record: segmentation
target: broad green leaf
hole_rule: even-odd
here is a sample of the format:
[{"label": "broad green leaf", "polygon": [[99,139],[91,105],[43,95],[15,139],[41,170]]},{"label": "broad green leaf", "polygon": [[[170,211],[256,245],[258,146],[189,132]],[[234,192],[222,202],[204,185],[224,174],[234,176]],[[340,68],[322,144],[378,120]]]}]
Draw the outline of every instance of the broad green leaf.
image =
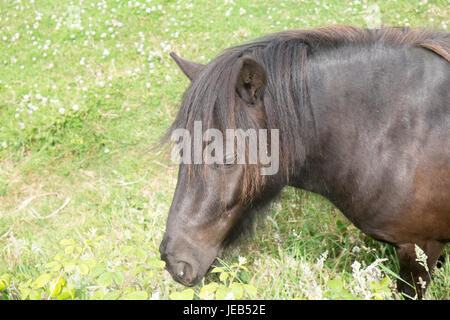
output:
[{"label": "broad green leaf", "polygon": [[89,259],[84,259],[82,260],[84,264],[85,264],[91,268],[95,267],[96,266],[96,262],[95,259],[91,258],[87,258]]},{"label": "broad green leaf", "polygon": [[104,290],[98,289],[100,290],[96,290],[93,294],[90,299],[93,300],[103,300],[103,299],[105,295],[103,291]]},{"label": "broad green leaf", "polygon": [[62,266],[63,265],[59,262],[57,261],[53,261],[51,262],[46,264],[45,267],[47,269],[49,269],[49,271],[56,272],[60,270]]},{"label": "broad green leaf", "polygon": [[59,262],[61,262],[63,260],[64,256],[65,255],[61,252],[60,252],[56,254],[53,259]]},{"label": "broad green leaf", "polygon": [[57,297],[57,300],[67,300],[71,298],[71,294],[67,291],[63,290]]},{"label": "broad green leaf", "polygon": [[65,254],[69,255],[73,253],[75,248],[74,246],[67,246],[64,251],[65,253]]},{"label": "broad green leaf", "polygon": [[229,275],[229,272],[222,272],[220,275],[219,279],[222,283],[223,282],[227,279],[228,279]]},{"label": "broad green leaf", "polygon": [[220,267],[216,267],[210,272],[213,273],[220,273],[224,272],[224,269]]},{"label": "broad green leaf", "polygon": [[121,292],[118,290],[113,290],[115,291],[108,292],[108,293],[104,295],[103,300],[117,300],[120,296]]},{"label": "broad green leaf", "polygon": [[325,296],[330,299],[351,300],[357,299],[357,297],[353,296],[348,290],[344,288],[343,283],[341,279],[333,279],[328,281],[326,285],[329,289],[330,290],[326,292]]},{"label": "broad green leaf", "polygon": [[215,295],[216,300],[224,300],[229,292],[229,289],[223,285],[220,285],[217,289]]},{"label": "broad green leaf", "polygon": [[126,300],[148,300],[149,297],[147,292],[145,291],[135,291],[130,293],[129,293],[121,298],[121,299]]},{"label": "broad green leaf", "polygon": [[165,265],[165,262],[155,257],[154,257],[147,259],[147,263],[150,265],[148,266],[159,269],[164,269]]},{"label": "broad green leaf", "polygon": [[60,294],[57,296],[57,300],[62,300],[73,299],[75,298],[75,294],[76,290],[73,288],[68,288],[66,285],[62,290]]},{"label": "broad green leaf", "polygon": [[136,249],[135,253],[137,257],[142,259],[146,258],[147,254],[148,253],[144,250],[140,248],[136,248]]},{"label": "broad green leaf", "polygon": [[215,282],[212,282],[202,287],[199,294],[199,298],[204,299],[214,293],[217,289],[219,285]]},{"label": "broad green leaf", "polygon": [[94,278],[102,274],[106,271],[106,269],[104,265],[96,265],[98,266],[94,266],[91,271],[90,276],[94,277]]},{"label": "broad green leaf", "polygon": [[78,265],[78,269],[80,273],[80,274],[85,275],[87,275],[89,272],[89,266],[86,264],[82,263]]},{"label": "broad green leaf", "polygon": [[77,262],[76,260],[70,257],[68,257],[62,261],[62,265],[66,268],[66,267],[75,266]]},{"label": "broad green leaf", "polygon": [[41,291],[37,290],[32,290],[29,294],[30,301],[31,300],[41,300]]},{"label": "broad green leaf", "polygon": [[50,281],[52,276],[48,273],[44,273],[36,279],[34,286],[36,288],[41,288],[45,286]]},{"label": "broad green leaf", "polygon": [[113,272],[113,278],[117,285],[122,286],[124,282],[125,279],[122,273],[123,272],[117,271],[115,272]]},{"label": "broad green leaf", "polygon": [[55,297],[60,293],[62,288],[66,283],[66,281],[61,277],[58,279],[56,279],[51,282],[48,289],[50,297]]},{"label": "broad green leaf", "polygon": [[111,285],[113,282],[113,274],[110,272],[106,272],[102,274],[101,274],[97,281],[97,284],[100,286],[106,286],[104,287]]},{"label": "broad green leaf", "polygon": [[172,300],[192,300],[194,296],[194,291],[191,289],[186,289],[186,290],[179,292],[174,292],[168,296]]},{"label": "broad green leaf", "polygon": [[333,280],[329,280],[326,285],[327,285],[328,288],[333,291],[339,291],[343,289],[343,284],[341,280],[339,279],[331,279]]},{"label": "broad green leaf", "polygon": [[4,290],[5,288],[6,290],[6,283],[2,280],[0,280],[0,291]]},{"label": "broad green leaf", "polygon": [[234,296],[236,300],[238,300],[242,299],[244,293],[244,289],[242,284],[234,282],[230,285],[230,289]]},{"label": "broad green leaf", "polygon": [[135,276],[142,272],[145,272],[146,270],[147,269],[143,266],[138,266],[132,270],[133,275]]}]

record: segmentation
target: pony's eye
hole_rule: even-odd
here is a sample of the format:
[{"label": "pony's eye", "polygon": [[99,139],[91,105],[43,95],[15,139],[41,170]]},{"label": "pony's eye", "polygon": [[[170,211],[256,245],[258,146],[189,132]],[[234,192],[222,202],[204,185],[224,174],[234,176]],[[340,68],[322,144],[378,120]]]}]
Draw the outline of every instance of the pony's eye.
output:
[{"label": "pony's eye", "polygon": [[229,168],[227,167],[231,167],[235,164],[236,160],[236,156],[233,154],[229,154],[225,156],[223,160],[223,163],[214,163],[214,167],[218,169],[219,168],[224,167]]}]

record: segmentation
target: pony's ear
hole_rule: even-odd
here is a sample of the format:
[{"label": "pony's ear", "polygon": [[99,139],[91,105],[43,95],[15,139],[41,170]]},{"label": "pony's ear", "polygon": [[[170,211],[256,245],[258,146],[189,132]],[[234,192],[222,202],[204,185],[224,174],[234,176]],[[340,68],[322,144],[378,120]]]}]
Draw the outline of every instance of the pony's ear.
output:
[{"label": "pony's ear", "polygon": [[237,77],[236,86],[236,90],[240,97],[246,102],[250,104],[255,104],[257,100],[261,98],[267,83],[267,77],[266,72],[262,65],[250,57],[242,57],[242,65]]},{"label": "pony's ear", "polygon": [[170,55],[174,60],[186,76],[192,81],[194,80],[203,69],[205,65],[195,62],[186,60],[180,57],[176,54],[173,52],[171,52]]}]

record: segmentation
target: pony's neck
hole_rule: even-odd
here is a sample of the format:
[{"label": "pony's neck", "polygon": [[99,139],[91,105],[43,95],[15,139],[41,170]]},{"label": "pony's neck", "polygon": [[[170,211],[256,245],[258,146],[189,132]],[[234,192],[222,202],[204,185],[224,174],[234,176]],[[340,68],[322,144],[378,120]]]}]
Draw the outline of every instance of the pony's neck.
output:
[{"label": "pony's neck", "polygon": [[[405,73],[412,61],[406,61],[403,48],[384,48],[380,50],[372,46],[358,50],[353,49],[325,52],[309,59],[307,64],[308,90],[310,97],[310,109],[308,119],[299,130],[309,131],[308,139],[303,142],[306,150],[304,162],[298,167],[289,184],[310,191],[320,194],[331,200],[342,198],[340,193],[351,192],[352,188],[357,188],[361,178],[358,172],[367,170],[367,166],[371,160],[365,157],[376,158],[377,154],[368,154],[368,147],[373,142],[364,138],[365,133],[370,131],[372,136],[377,137],[377,131],[382,130],[383,126],[392,110],[388,110],[388,105],[381,97],[388,95],[390,88],[387,84],[393,81],[392,77]],[[383,87],[373,87],[376,84],[384,83]],[[390,70],[389,74],[382,70]],[[355,158],[360,162],[355,164]]]}]

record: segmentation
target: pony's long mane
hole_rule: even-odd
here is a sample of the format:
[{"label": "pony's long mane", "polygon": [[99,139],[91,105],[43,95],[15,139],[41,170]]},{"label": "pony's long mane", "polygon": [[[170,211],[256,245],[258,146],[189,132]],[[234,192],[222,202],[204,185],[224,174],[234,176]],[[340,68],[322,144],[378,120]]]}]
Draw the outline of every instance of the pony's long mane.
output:
[{"label": "pony's long mane", "polygon": [[[338,50],[343,47],[351,46],[356,50],[376,45],[388,47],[420,47],[431,51],[450,62],[450,34],[437,31],[400,28],[363,29],[355,27],[338,25],[310,30],[292,30],[271,34],[245,44],[229,48],[211,61],[191,84],[184,94],[182,104],[174,122],[165,136],[166,142],[175,128],[182,128],[193,132],[194,121],[202,121],[203,129],[216,128],[223,132],[229,128],[247,130],[258,126],[249,116],[245,109],[240,107],[235,90],[235,82],[240,66],[240,58],[245,55],[251,56],[265,68],[268,76],[268,81],[264,96],[265,117],[268,129],[279,129],[280,139],[280,168],[287,178],[297,159],[301,159],[306,151],[301,142],[311,137],[300,136],[299,126],[315,126],[314,117],[309,104],[307,70],[308,59],[321,51],[330,50]],[[251,199],[263,181],[257,165],[246,165],[243,198]]]}]

